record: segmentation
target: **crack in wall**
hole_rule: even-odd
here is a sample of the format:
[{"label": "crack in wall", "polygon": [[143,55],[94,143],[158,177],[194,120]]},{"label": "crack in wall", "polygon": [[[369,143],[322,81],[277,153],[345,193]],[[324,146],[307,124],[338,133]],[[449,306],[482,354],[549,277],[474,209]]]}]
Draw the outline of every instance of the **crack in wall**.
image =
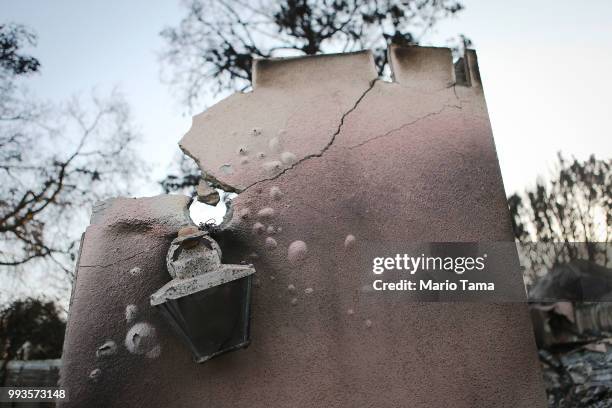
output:
[{"label": "crack in wall", "polygon": [[447,89],[452,88],[454,96],[455,96],[456,100],[460,103],[461,103],[461,98],[458,96],[456,88],[458,84],[454,83],[453,84],[446,88]]},{"label": "crack in wall", "polygon": [[[204,171],[197,157],[191,155],[189,151],[180,145],[181,150],[189,157],[193,159],[201,170],[202,178],[213,186],[227,192],[233,192],[239,194],[263,182],[270,181],[277,179],[286,173],[308,160],[322,157],[331,147],[342,130],[346,119],[351,113],[355,111],[368,94],[381,79],[380,77],[372,80],[367,88],[357,99],[351,108],[342,114],[337,128],[326,145],[317,153],[308,154],[296,162],[271,177],[260,179],[242,188],[229,185],[220,181],[210,174]],[[445,105],[439,111],[433,112],[402,125],[383,134],[367,140],[357,145],[348,147],[348,149],[352,149],[363,146],[371,141],[388,136],[393,133],[427,118],[441,113],[447,108],[463,109],[461,105]],[[453,92],[457,101],[461,103],[461,100],[457,94],[455,89],[456,83],[444,89],[453,88]]]},{"label": "crack in wall", "polygon": [[444,105],[442,108],[435,112],[431,112],[412,121],[405,123],[400,126],[390,130],[382,134],[373,137],[357,144],[348,147],[349,151],[350,150],[361,147],[371,142],[391,135],[394,133],[404,129],[417,123],[428,118],[439,115],[447,109],[452,108],[460,110],[463,108],[457,105]]},{"label": "crack in wall", "polygon": [[211,187],[219,189],[227,193],[238,193],[242,191],[241,189],[235,187],[228,184],[222,182],[212,175],[204,171],[200,161],[196,156],[191,154],[186,148],[179,144],[179,147],[184,154],[193,159],[197,166],[200,170],[200,175],[203,180],[208,183]]},{"label": "crack in wall", "polygon": [[370,84],[366,90],[361,94],[352,107],[341,116],[340,121],[335,132],[332,135],[329,141],[320,152],[307,155],[275,175],[271,177],[259,180],[238,191],[239,194],[263,182],[275,180],[287,172],[295,168],[302,163],[313,158],[320,158],[331,147],[342,130],[345,120],[352,112],[356,110],[359,105],[370,91],[374,88],[375,84],[381,79],[377,78],[370,82]]}]

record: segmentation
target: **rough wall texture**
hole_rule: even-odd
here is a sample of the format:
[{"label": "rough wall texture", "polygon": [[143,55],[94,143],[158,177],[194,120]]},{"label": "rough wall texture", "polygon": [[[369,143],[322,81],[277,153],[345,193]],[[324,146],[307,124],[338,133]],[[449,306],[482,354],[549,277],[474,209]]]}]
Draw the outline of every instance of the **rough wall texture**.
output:
[{"label": "rough wall texture", "polygon": [[[149,305],[149,296],[170,279],[165,264],[165,257],[170,243],[181,227],[192,224],[186,209],[190,198],[182,196],[160,196],[140,199],[121,198],[105,201],[97,206],[82,241],[76,281],[73,291],[60,374],[60,385],[68,390],[70,401],[62,406],[79,407],[141,406],[173,406],[173,393],[157,394],[158,381],[164,377],[165,363],[161,357],[170,358],[168,350],[178,350],[183,346],[169,332],[159,316]],[[185,364],[189,364],[189,358],[185,357]]]},{"label": "rough wall texture", "polygon": [[[253,262],[258,272],[253,301],[252,346],[198,366],[190,362],[190,354],[147,306],[148,296],[164,282],[163,255],[180,221],[159,226],[146,213],[155,200],[142,202],[143,213],[130,215],[152,220],[150,229],[119,228],[115,218],[90,226],[85,236],[66,341],[62,380],[75,399],[68,406],[98,406],[265,407],[545,407],[545,399],[527,307],[521,304],[423,303],[369,292],[362,287],[371,281],[370,257],[390,242],[400,249],[403,242],[450,241],[512,241],[511,226],[474,52],[454,70],[449,49],[415,47],[390,49],[394,83],[377,80],[370,52],[257,62],[254,68],[254,92],[230,97],[194,118],[193,127],[180,144],[199,164],[209,182],[238,192],[222,233],[215,237],[221,246],[225,263]],[[141,318],[153,325],[161,350],[157,358],[127,352],[122,341],[128,326],[122,313],[129,302],[143,309]],[[118,352],[107,359],[96,358],[95,350],[107,337],[117,342]],[[142,277],[134,280],[128,272],[134,266],[142,267]],[[99,366],[102,371],[88,380],[91,371]],[[125,211],[115,201],[112,213]]]}]

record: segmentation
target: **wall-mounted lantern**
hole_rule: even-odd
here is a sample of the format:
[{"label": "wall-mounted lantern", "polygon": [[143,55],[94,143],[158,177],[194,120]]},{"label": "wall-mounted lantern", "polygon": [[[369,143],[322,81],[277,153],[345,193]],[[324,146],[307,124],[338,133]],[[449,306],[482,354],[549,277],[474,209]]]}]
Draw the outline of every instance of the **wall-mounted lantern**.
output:
[{"label": "wall-mounted lantern", "polygon": [[180,232],[178,237],[172,241],[167,257],[168,270],[173,279],[151,296],[151,305],[158,307],[170,323],[191,349],[196,362],[201,363],[227,352],[246,347],[250,344],[250,307],[252,275],[256,272],[252,265],[234,265],[221,263],[221,251],[217,243],[206,232],[191,228],[186,228]]}]

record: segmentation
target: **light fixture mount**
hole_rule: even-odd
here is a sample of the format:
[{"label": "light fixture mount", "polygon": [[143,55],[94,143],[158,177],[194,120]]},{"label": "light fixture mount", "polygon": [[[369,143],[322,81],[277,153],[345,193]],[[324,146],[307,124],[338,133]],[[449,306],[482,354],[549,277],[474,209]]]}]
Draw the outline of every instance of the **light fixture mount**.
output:
[{"label": "light fixture mount", "polygon": [[196,362],[202,363],[227,352],[247,347],[250,343],[250,311],[252,279],[255,270],[252,265],[221,264],[221,250],[216,241],[205,232],[190,226],[179,231],[179,236],[172,241],[166,259],[169,273],[173,279],[151,295],[150,303],[159,309],[191,350]]}]

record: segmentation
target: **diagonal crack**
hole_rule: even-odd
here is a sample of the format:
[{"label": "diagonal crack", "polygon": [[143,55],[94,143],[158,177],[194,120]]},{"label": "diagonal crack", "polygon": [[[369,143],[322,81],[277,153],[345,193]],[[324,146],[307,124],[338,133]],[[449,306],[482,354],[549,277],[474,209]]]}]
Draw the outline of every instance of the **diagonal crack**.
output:
[{"label": "diagonal crack", "polygon": [[352,112],[356,110],[358,106],[366,96],[373,88],[379,79],[377,78],[370,82],[370,84],[366,90],[362,93],[350,109],[341,116],[340,121],[335,132],[332,135],[329,141],[320,152],[307,155],[275,175],[271,177],[258,180],[240,190],[239,193],[241,193],[260,183],[277,179],[278,178],[287,172],[293,169],[302,163],[313,158],[320,158],[334,143],[337,137],[340,133],[344,125],[345,120]]},{"label": "diagonal crack", "polygon": [[449,89],[452,88],[455,98],[460,105],[461,103],[461,99],[457,93],[457,83],[454,83],[445,88],[445,89]]},{"label": "diagonal crack", "polygon": [[[228,192],[234,192],[239,194],[263,182],[275,180],[304,162],[311,159],[322,157],[325,153],[331,147],[342,130],[346,119],[351,113],[355,111],[360,104],[380,79],[376,78],[371,81],[369,85],[354,103],[353,106],[342,115],[336,130],[332,135],[327,144],[317,153],[309,154],[284,169],[278,173],[270,177],[260,179],[242,188],[231,186],[221,182],[211,175],[206,173],[202,170],[202,178],[215,187]],[[348,149],[352,149],[360,147],[374,140],[388,136],[393,133],[427,118],[437,115],[441,113],[448,108],[462,109],[462,105],[445,105],[438,111],[429,113],[410,122],[406,123],[383,134],[379,135],[353,146],[349,146]],[[185,154],[193,159],[200,169],[203,169],[197,157],[192,156],[184,147],[179,145]],[[454,83],[452,86],[455,97],[459,102],[461,101],[456,92]]]},{"label": "diagonal crack", "polygon": [[405,123],[400,126],[390,130],[382,134],[375,136],[357,144],[347,147],[351,150],[357,148],[358,148],[371,142],[382,138],[387,137],[394,133],[404,129],[430,117],[435,116],[440,114],[447,109],[451,108],[458,109],[463,109],[459,106],[455,105],[444,105],[442,108],[435,112],[431,112],[412,121]]}]

